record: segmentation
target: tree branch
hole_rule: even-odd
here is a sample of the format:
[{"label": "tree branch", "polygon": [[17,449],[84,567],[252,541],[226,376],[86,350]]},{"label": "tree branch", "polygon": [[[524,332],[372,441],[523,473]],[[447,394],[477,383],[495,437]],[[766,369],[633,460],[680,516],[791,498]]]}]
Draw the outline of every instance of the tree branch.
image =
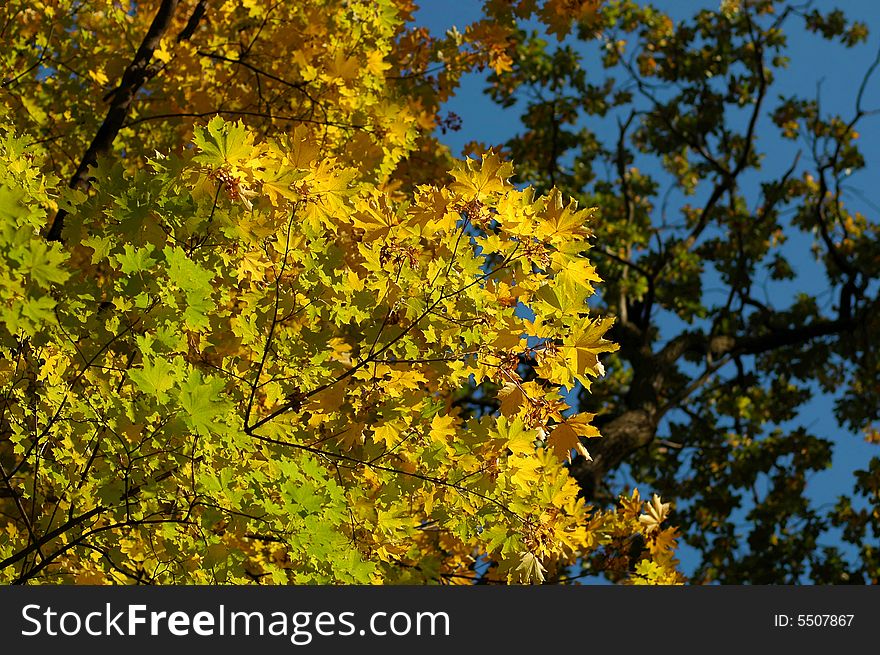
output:
[{"label": "tree branch", "polygon": [[[124,123],[136,94],[160,69],[150,65],[154,52],[172,22],[179,0],[163,0],[151,24],[134,57],[125,70],[119,85],[112,93],[110,106],[103,122],[81,160],[68,185],[70,189],[89,188],[88,169],[96,164],[98,156],[110,151],[113,143]],[[206,11],[206,0],[200,0],[184,28],[177,36],[177,42],[188,40],[195,32],[199,23]],[[62,242],[62,233],[67,211],[61,208],[56,214],[46,234],[47,241]]]}]

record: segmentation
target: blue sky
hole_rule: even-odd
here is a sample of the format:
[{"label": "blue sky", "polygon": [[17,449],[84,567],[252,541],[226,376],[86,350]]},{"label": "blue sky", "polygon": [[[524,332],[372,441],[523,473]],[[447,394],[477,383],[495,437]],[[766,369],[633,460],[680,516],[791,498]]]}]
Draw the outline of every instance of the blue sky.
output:
[{"label": "blue sky", "polygon": [[[852,115],[856,90],[880,47],[880,2],[873,0],[818,0],[812,5],[822,11],[840,7],[850,17],[865,22],[870,30],[868,41],[850,50],[804,31],[799,21],[791,21],[788,29],[790,65],[787,71],[779,73],[771,93],[776,94],[795,94],[814,97],[820,83],[823,112],[841,113],[844,117]],[[819,504],[833,503],[839,495],[851,491],[853,470],[865,467],[872,456],[880,455],[880,449],[864,442],[861,435],[851,433],[839,427],[833,415],[833,395],[818,395],[803,407],[798,419],[781,427],[805,426],[812,434],[835,441],[835,453],[832,467],[815,475],[810,482],[810,495]],[[459,115],[462,120],[461,130],[440,136],[457,156],[465,143],[474,140],[500,145],[519,130],[519,113],[517,107],[503,111],[484,94],[484,75],[476,73],[465,77],[455,96],[444,108]],[[869,167],[849,179],[845,200],[848,205],[870,217],[880,211],[880,199],[873,189],[880,155],[880,119],[879,115],[864,119],[860,126],[860,145]],[[820,292],[828,288],[822,271],[809,255],[810,235],[793,235],[789,250],[800,254],[790,260],[799,276],[793,282],[775,285],[770,291],[777,306],[782,307],[797,291]],[[422,0],[415,20],[437,33],[454,26],[462,29],[480,16],[482,2],[478,0]],[[774,149],[765,152],[764,169],[770,171],[787,169],[799,147],[807,154],[804,143],[782,144],[773,136]],[[652,3],[677,19],[691,15],[700,8],[717,8],[719,0],[659,0]],[[880,74],[876,74],[866,89],[863,104],[868,109],[880,108]],[[583,60],[588,77],[593,69],[599,81],[605,76],[593,54]],[[757,132],[760,145],[763,134],[771,134],[769,117],[761,116]],[[693,555],[684,549],[681,554],[686,571],[694,565]],[[602,137],[603,121],[597,121],[589,126]],[[613,126],[613,121],[607,120],[604,125]]]}]

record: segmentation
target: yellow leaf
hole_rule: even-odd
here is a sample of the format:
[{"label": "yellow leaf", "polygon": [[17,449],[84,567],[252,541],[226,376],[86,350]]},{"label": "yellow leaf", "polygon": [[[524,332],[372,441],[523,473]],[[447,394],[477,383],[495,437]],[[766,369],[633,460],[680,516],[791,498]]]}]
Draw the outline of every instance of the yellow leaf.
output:
[{"label": "yellow leaf", "polygon": [[393,448],[398,443],[400,433],[397,427],[389,423],[385,423],[375,427],[373,430],[373,440],[378,443],[384,444],[387,449]]},{"label": "yellow leaf", "polygon": [[554,282],[564,294],[573,297],[578,297],[582,300],[593,293],[593,286],[589,283],[602,281],[595,269],[585,257],[569,255],[555,251],[551,256],[551,269],[556,271]]},{"label": "yellow leaf", "polygon": [[574,199],[570,199],[568,205],[564,204],[561,192],[554,188],[550,193],[546,201],[543,216],[539,216],[540,222],[534,236],[543,241],[553,243],[566,242],[573,239],[582,240],[593,234],[585,225],[595,210],[591,208],[577,211],[577,203]]},{"label": "yellow leaf", "polygon": [[303,169],[309,169],[313,161],[318,157],[320,150],[308,128],[302,125],[294,127],[292,134],[283,136],[281,143],[274,146],[274,151],[279,158],[284,157],[292,168]]},{"label": "yellow leaf", "polygon": [[548,33],[555,34],[558,40],[562,41],[571,30],[571,26],[576,22],[586,20],[595,15],[600,4],[599,0],[546,0],[540,14],[542,20],[547,27]]},{"label": "yellow leaf", "polygon": [[572,461],[571,450],[575,450],[588,461],[593,460],[586,448],[581,443],[578,435],[573,428],[566,423],[560,423],[555,426],[548,436],[547,442],[557,456],[562,460]]},{"label": "yellow leaf", "polygon": [[109,80],[107,76],[103,70],[89,70],[88,75],[93,81],[102,86],[108,84]]},{"label": "yellow leaf", "polygon": [[601,437],[598,429],[590,423],[596,414],[588,413],[582,413],[566,418],[564,422],[580,437],[591,438]]},{"label": "yellow leaf", "polygon": [[438,443],[447,444],[456,433],[457,425],[457,421],[456,417],[447,415],[445,416],[436,415],[432,420],[429,434],[432,440]]},{"label": "yellow leaf", "polygon": [[649,549],[653,555],[663,554],[666,551],[674,551],[676,547],[677,528],[668,528],[657,533],[648,543]]},{"label": "yellow leaf", "polygon": [[328,74],[332,77],[340,78],[346,82],[357,78],[360,67],[358,60],[353,57],[346,57],[344,52],[340,50],[328,68]]},{"label": "yellow leaf", "polygon": [[517,418],[512,421],[508,422],[504,417],[500,417],[497,421],[496,426],[500,438],[504,441],[504,445],[515,454],[529,454],[535,452],[535,434],[534,430],[525,430],[521,419]]},{"label": "yellow leaf", "polygon": [[345,397],[346,390],[349,380],[347,379],[331,385],[319,393],[315,394],[310,400],[308,407],[310,411],[319,411],[326,414],[339,410]]},{"label": "yellow leaf", "polygon": [[364,441],[363,431],[365,427],[365,424],[361,422],[355,422],[343,432],[337,435],[337,439],[340,445],[346,449],[350,449],[357,445],[362,445]]},{"label": "yellow leaf", "polygon": [[400,224],[400,219],[389,207],[387,197],[381,197],[368,203],[362,203],[359,211],[352,215],[352,222],[354,226],[365,231],[365,237],[368,242],[387,236],[392,228]]},{"label": "yellow leaf", "polygon": [[383,53],[377,50],[372,50],[367,56],[367,62],[366,69],[372,74],[376,76],[383,76],[385,71],[391,68],[391,64],[386,62]]},{"label": "yellow leaf", "polygon": [[505,416],[511,416],[517,414],[521,406],[525,400],[525,397],[519,387],[519,386],[512,383],[505,383],[497,393],[497,398],[501,401],[500,408],[501,414]]},{"label": "yellow leaf", "polygon": [[514,455],[508,459],[512,472],[510,477],[511,481],[523,489],[528,490],[533,488],[535,483],[539,481],[541,477],[542,464],[537,457],[525,455],[519,456]]},{"label": "yellow leaf", "polygon": [[468,198],[483,199],[486,195],[503,192],[510,186],[507,180],[513,173],[513,166],[508,162],[504,162],[494,153],[482,154],[482,161],[478,162],[474,159],[469,158],[463,162],[457,162],[450,174],[457,180],[450,185],[451,190]]},{"label": "yellow leaf", "polygon": [[520,581],[528,583],[533,582],[540,583],[545,580],[544,574],[546,570],[536,556],[530,552],[525,552],[521,554],[521,561],[516,570],[521,572]]},{"label": "yellow leaf", "polygon": [[651,501],[646,504],[646,513],[639,516],[639,522],[648,534],[659,530],[661,522],[667,517],[671,503],[662,503],[659,495],[654,494]]},{"label": "yellow leaf", "polygon": [[605,352],[614,352],[620,347],[602,337],[610,327],[613,319],[601,319],[593,321],[586,319],[572,328],[571,340],[566,342],[560,349],[573,376],[586,388],[590,389],[590,381],[587,376],[596,378],[604,372],[598,360],[598,354]]},{"label": "yellow leaf", "polygon": [[160,42],[160,47],[153,51],[153,56],[159,61],[166,64],[171,61],[172,57],[172,53],[167,49],[167,44],[164,38]]}]

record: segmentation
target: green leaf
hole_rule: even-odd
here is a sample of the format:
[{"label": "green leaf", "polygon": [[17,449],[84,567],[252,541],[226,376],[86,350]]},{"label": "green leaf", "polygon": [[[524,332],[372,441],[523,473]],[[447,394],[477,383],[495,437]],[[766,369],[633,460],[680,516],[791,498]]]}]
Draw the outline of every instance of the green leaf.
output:
[{"label": "green leaf", "polygon": [[167,391],[176,383],[175,368],[169,361],[160,358],[154,359],[145,358],[142,367],[130,370],[129,377],[141,391],[157,398],[163,405],[168,399]]},{"label": "green leaf", "polygon": [[164,251],[168,267],[169,279],[186,293],[187,307],[184,312],[184,321],[188,329],[197,331],[208,327],[209,323],[207,316],[208,312],[215,306],[211,298],[214,290],[211,284],[214,275],[189,258],[181,248],[166,247]]},{"label": "green leaf", "polygon": [[94,235],[82,240],[82,244],[92,249],[94,252],[91,260],[93,264],[108,257],[114,245],[114,240],[110,237],[103,237]]},{"label": "green leaf", "polygon": [[48,244],[41,240],[31,240],[26,248],[18,248],[13,256],[21,265],[24,271],[43,288],[48,288],[52,283],[63,284],[69,277],[71,273],[61,268],[67,257],[56,244]]},{"label": "green leaf", "polygon": [[228,122],[217,115],[209,121],[206,127],[195,129],[194,142],[202,153],[194,157],[194,161],[214,167],[233,166],[238,165],[250,159],[254,156],[253,136],[249,133],[241,122]]},{"label": "green leaf", "polygon": [[51,297],[45,296],[28,299],[24,304],[21,310],[22,315],[30,319],[34,325],[39,325],[45,323],[55,323],[55,316],[53,311],[57,303]]},{"label": "green leaf", "polygon": [[123,253],[114,257],[113,260],[120,265],[121,270],[124,274],[129,275],[149,270],[158,260],[151,256],[154,248],[151,244],[138,248],[125,244]]},{"label": "green leaf", "polygon": [[223,414],[228,409],[228,403],[219,398],[224,386],[223,380],[215,378],[203,378],[199,371],[191,371],[186,381],[180,386],[179,401],[182,407],[186,411],[184,418],[188,425],[196,431],[199,435],[206,436],[213,432],[220,433],[227,431],[227,426],[222,422]]},{"label": "green leaf", "polygon": [[168,267],[169,279],[180,288],[188,292],[206,292],[210,295],[213,273],[203,268],[197,263],[191,260],[182,249],[173,247],[165,247],[164,252]]},{"label": "green leaf", "polygon": [[26,193],[22,190],[12,188],[5,184],[0,184],[0,221],[5,222],[15,223],[17,218],[24,216],[29,212],[22,201],[26,199]]}]

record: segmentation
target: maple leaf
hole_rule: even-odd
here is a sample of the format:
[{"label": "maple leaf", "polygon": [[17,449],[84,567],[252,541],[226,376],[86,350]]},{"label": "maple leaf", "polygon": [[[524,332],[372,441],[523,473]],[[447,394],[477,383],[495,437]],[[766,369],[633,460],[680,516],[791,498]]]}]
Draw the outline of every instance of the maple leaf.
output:
[{"label": "maple leaf", "polygon": [[60,249],[57,244],[48,244],[42,241],[32,240],[27,245],[15,249],[10,252],[10,256],[21,264],[22,269],[43,288],[47,288],[53,283],[62,284],[69,278],[70,273],[62,268],[62,264],[66,261],[67,257]]},{"label": "maple leaf", "polygon": [[588,296],[592,295],[594,289],[590,283],[602,281],[589,261],[582,256],[570,255],[555,251],[551,256],[551,267],[555,272],[554,283],[563,297],[572,299],[573,304],[584,305]]},{"label": "maple leaf", "polygon": [[648,543],[652,554],[661,554],[665,552],[674,551],[676,547],[677,529],[672,527],[655,533]]},{"label": "maple leaf", "polygon": [[346,395],[346,389],[349,383],[349,378],[328,386],[327,388],[311,397],[306,408],[313,411],[329,414],[339,409]]},{"label": "maple leaf", "polygon": [[502,415],[507,416],[515,415],[519,410],[525,401],[525,397],[521,390],[520,386],[511,382],[507,382],[497,391],[497,397],[500,401],[500,410]]},{"label": "maple leaf", "polygon": [[563,197],[560,191],[554,187],[551,191],[544,204],[544,210],[539,217],[539,223],[534,235],[539,239],[551,243],[563,243],[573,239],[582,240],[593,234],[586,226],[595,210],[591,208],[577,210],[577,200],[570,199],[567,205],[563,203]]},{"label": "maple leaf", "polygon": [[184,291],[187,301],[187,305],[184,315],[188,327],[193,330],[204,329],[208,325],[207,313],[213,306],[212,295],[214,290],[211,284],[214,274],[193,260],[180,248],[168,246],[163,250],[168,268],[168,276],[173,283]]},{"label": "maple leaf", "polygon": [[544,574],[546,570],[537,557],[532,552],[522,552],[519,566],[515,569],[521,572],[520,576],[520,580],[528,583],[533,581],[539,583],[544,582],[545,578]]},{"label": "maple leaf", "polygon": [[141,248],[137,248],[127,243],[123,249],[123,253],[113,256],[112,260],[119,264],[122,273],[127,274],[137,273],[149,270],[159,260],[152,256],[154,249],[151,243]]},{"label": "maple leaf", "polygon": [[90,248],[94,251],[91,260],[93,264],[107,258],[114,244],[114,240],[110,237],[92,236],[82,240],[82,244]]},{"label": "maple leaf", "polygon": [[270,152],[277,158],[284,161],[294,169],[308,170],[320,153],[320,149],[308,128],[303,125],[297,125],[291,133],[282,135],[279,140],[270,144]]},{"label": "maple leaf", "polygon": [[213,168],[218,168],[226,166],[237,167],[253,159],[256,155],[256,151],[253,134],[247,130],[241,121],[229,122],[218,116],[214,116],[205,127],[196,129],[193,141],[201,152],[194,157],[194,161],[205,164]]},{"label": "maple leaf", "polygon": [[640,494],[637,488],[634,488],[630,496],[621,496],[619,500],[620,506],[620,514],[627,520],[632,520],[636,518],[641,511],[642,505]]},{"label": "maple leaf", "polygon": [[639,522],[644,528],[646,533],[650,534],[660,529],[660,525],[667,516],[670,508],[670,503],[662,503],[659,495],[654,494],[651,501],[646,504],[646,513],[639,516]]},{"label": "maple leaf", "polygon": [[595,438],[600,436],[599,430],[590,423],[595,418],[595,414],[584,412],[565,418],[564,422],[580,437],[589,438]]},{"label": "maple leaf", "polygon": [[28,298],[21,306],[5,307],[0,309],[3,313],[3,318],[12,333],[18,332],[19,318],[16,314],[20,311],[21,316],[30,319],[30,324],[20,325],[31,337],[35,334],[38,326],[42,324],[52,325],[56,320],[53,312],[57,303],[50,297],[44,296],[36,298]]},{"label": "maple leaf", "polygon": [[560,348],[571,374],[588,389],[592,386],[587,376],[596,377],[601,374],[598,359],[598,355],[603,352],[614,352],[620,347],[602,337],[613,323],[613,319],[600,319],[593,321],[585,319],[576,324],[572,329],[571,336]]},{"label": "maple leaf", "polygon": [[645,583],[650,584],[663,576],[664,574],[663,568],[656,562],[647,559],[639,561],[636,566],[634,572],[638,578],[641,578],[643,584]]},{"label": "maple leaf", "polygon": [[462,162],[457,162],[449,174],[457,181],[451,183],[449,189],[467,198],[482,199],[488,195],[502,192],[510,186],[507,180],[513,173],[513,166],[508,162],[503,162],[497,154],[492,152],[482,155],[482,161],[469,158]]},{"label": "maple leaf", "polygon": [[362,204],[360,210],[352,216],[354,226],[365,231],[365,239],[369,241],[386,237],[392,229],[401,223],[401,219],[389,205],[389,198],[383,195],[375,200]]},{"label": "maple leaf", "polygon": [[400,439],[400,430],[398,426],[390,423],[386,423],[373,428],[372,440],[381,444],[387,449],[391,449],[395,447]]},{"label": "maple leaf", "polygon": [[553,427],[547,439],[547,443],[561,460],[571,461],[571,451],[575,450],[588,461],[592,461],[592,458],[587,450],[580,441],[578,433],[571,426],[566,423],[560,423]]},{"label": "maple leaf", "polygon": [[573,23],[585,20],[596,13],[601,0],[546,0],[540,14],[543,21],[547,26],[548,33],[555,34],[558,40],[562,41],[570,31]]},{"label": "maple leaf", "polygon": [[356,446],[362,445],[365,440],[363,432],[366,424],[362,422],[358,422],[346,427],[344,431],[337,435],[337,439],[340,445],[345,449],[350,450]]},{"label": "maple leaf", "polygon": [[255,178],[261,182],[261,189],[266,195],[271,203],[276,206],[282,206],[284,200],[295,201],[300,198],[300,193],[293,188],[294,184],[305,177],[305,173],[291,169],[277,169],[272,171],[259,171],[255,174]]},{"label": "maple leaf", "polygon": [[455,436],[458,422],[457,417],[450,415],[443,416],[437,415],[432,418],[429,434],[431,439],[437,443],[446,444]]},{"label": "maple leaf", "polygon": [[14,225],[19,217],[27,214],[27,209],[22,202],[26,197],[24,190],[12,188],[3,182],[0,186],[0,219],[3,225]]},{"label": "maple leaf", "polygon": [[162,403],[167,402],[168,398],[167,392],[177,381],[176,366],[163,358],[153,358],[145,357],[142,367],[129,370],[129,376],[139,389],[145,393],[153,395]]},{"label": "maple leaf", "polygon": [[521,418],[516,418],[510,421],[501,416],[496,423],[496,428],[499,437],[511,452],[521,454],[526,454],[534,452],[535,448],[535,432],[532,430],[526,430]]},{"label": "maple leaf", "polygon": [[220,420],[227,406],[226,402],[219,398],[224,385],[222,380],[217,378],[210,378],[206,379],[197,371],[191,371],[185,382],[180,386],[179,401],[185,412],[185,420],[198,434],[206,436],[214,432],[221,432],[226,428]]}]

